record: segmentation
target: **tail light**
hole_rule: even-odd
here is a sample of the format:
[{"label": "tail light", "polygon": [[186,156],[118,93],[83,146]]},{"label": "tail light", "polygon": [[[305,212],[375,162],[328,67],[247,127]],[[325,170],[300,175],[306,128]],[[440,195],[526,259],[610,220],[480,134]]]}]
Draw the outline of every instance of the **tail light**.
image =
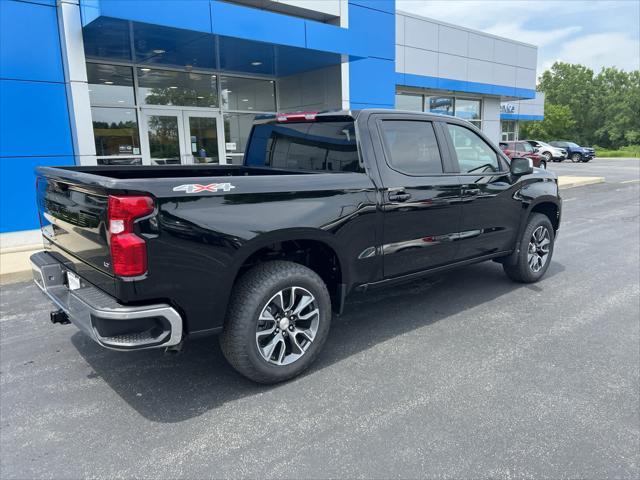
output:
[{"label": "tail light", "polygon": [[108,196],[108,219],[112,267],[115,275],[123,277],[131,277],[143,275],[147,270],[147,257],[145,240],[134,233],[134,224],[135,220],[153,213],[154,209],[153,199],[146,196]]}]

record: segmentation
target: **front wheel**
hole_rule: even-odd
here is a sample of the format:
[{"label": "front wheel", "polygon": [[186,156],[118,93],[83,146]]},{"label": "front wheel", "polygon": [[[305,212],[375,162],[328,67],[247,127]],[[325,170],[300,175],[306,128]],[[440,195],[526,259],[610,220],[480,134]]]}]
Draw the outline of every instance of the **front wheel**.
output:
[{"label": "front wheel", "polygon": [[571,155],[571,158],[572,162],[577,163],[582,161],[582,155],[579,153],[575,153]]},{"label": "front wheel", "polygon": [[552,161],[552,154],[549,152],[544,152],[543,155],[545,158],[547,163],[548,162]]},{"label": "front wheel", "polygon": [[528,222],[519,241],[515,262],[503,264],[504,270],[508,277],[515,281],[523,283],[531,283],[539,281],[547,270],[551,261],[554,247],[555,233],[551,223],[548,217],[539,213],[533,213],[530,217]]},{"label": "front wheel", "polygon": [[255,267],[244,274],[235,286],[220,342],[223,353],[228,361],[238,372],[254,381],[267,384],[280,382],[298,375],[311,365],[319,353],[327,337],[331,320],[331,301],[326,285],[314,271],[302,265],[285,261],[270,261]]}]

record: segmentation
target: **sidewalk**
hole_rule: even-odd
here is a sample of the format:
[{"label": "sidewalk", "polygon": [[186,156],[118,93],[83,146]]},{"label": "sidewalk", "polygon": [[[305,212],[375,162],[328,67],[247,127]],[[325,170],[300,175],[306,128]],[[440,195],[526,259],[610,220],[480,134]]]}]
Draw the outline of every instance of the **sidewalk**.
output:
[{"label": "sidewalk", "polygon": [[595,184],[604,183],[605,179],[604,177],[592,176],[558,176],[558,183],[560,188],[563,189],[571,188],[575,187]]}]

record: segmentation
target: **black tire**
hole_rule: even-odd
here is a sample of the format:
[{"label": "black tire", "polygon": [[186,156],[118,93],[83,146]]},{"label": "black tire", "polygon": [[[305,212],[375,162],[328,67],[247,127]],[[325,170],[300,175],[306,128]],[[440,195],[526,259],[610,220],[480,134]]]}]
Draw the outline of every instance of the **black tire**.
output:
[{"label": "black tire", "polygon": [[543,154],[544,158],[545,156],[546,162],[549,162],[553,160],[552,154],[549,152],[544,152]]},{"label": "black tire", "polygon": [[[517,282],[524,283],[532,283],[536,282],[542,278],[546,272],[551,262],[554,248],[555,233],[549,218],[545,215],[538,213],[533,213],[530,217],[521,237],[518,242],[518,251],[514,253],[514,257],[511,262],[505,262],[503,265],[504,270],[508,277]],[[548,253],[541,268],[537,271],[531,266],[529,260],[530,248],[530,244],[533,239],[534,232],[537,232],[539,228],[547,229],[549,241]]]},{"label": "black tire", "polygon": [[573,153],[570,157],[573,163],[577,163],[582,161],[582,155],[579,153]]},{"label": "black tire", "polygon": [[[267,384],[285,381],[300,374],[311,365],[318,355],[327,337],[331,320],[331,300],[325,283],[314,271],[302,265],[285,261],[270,261],[252,268],[241,277],[235,286],[225,321],[223,332],[220,336],[220,344],[224,355],[229,362],[239,373],[256,382]],[[314,337],[300,357],[286,365],[270,363],[259,350],[257,336],[259,317],[278,293],[293,288],[308,291],[315,299],[318,311],[318,325]],[[288,333],[285,326],[281,335]],[[279,324],[275,320],[274,329]],[[285,338],[282,345],[287,345]]]},{"label": "black tire", "polygon": [[540,169],[541,168],[546,170],[547,168],[547,162],[545,161],[541,161],[540,165]]}]

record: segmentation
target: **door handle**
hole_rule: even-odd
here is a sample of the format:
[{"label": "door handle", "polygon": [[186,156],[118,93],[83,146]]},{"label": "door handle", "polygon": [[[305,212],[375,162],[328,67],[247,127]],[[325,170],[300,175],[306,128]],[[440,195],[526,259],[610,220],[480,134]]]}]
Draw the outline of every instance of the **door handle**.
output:
[{"label": "door handle", "polygon": [[410,199],[411,198],[411,194],[407,193],[403,190],[395,190],[397,191],[390,192],[388,196],[388,199],[393,202],[404,202]]}]

